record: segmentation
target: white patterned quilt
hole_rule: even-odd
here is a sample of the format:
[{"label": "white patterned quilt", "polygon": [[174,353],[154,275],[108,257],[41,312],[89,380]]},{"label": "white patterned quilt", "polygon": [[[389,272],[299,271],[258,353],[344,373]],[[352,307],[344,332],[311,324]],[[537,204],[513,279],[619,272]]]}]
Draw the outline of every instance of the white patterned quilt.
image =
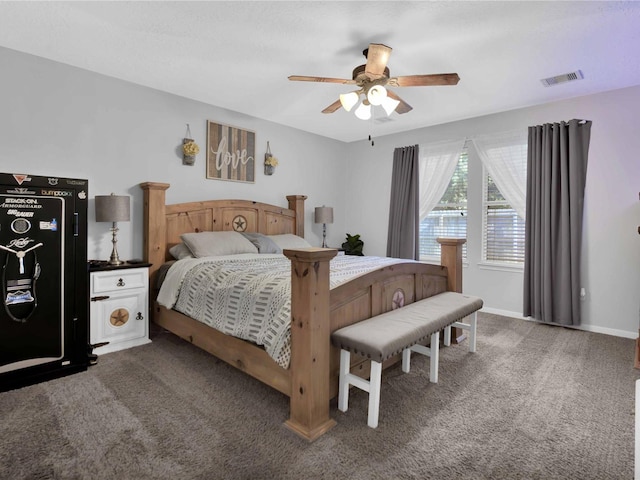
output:
[{"label": "white patterned quilt", "polygon": [[[158,295],[158,302],[165,307],[177,310],[226,334],[247,340],[264,347],[267,353],[282,367],[288,368],[291,354],[290,343],[290,312],[291,266],[289,259],[282,255],[270,254],[243,254],[230,256],[180,260],[171,267]],[[330,264],[330,289],[363,274],[390,265],[408,261],[399,259],[367,256],[363,257],[342,255],[334,257]]]}]

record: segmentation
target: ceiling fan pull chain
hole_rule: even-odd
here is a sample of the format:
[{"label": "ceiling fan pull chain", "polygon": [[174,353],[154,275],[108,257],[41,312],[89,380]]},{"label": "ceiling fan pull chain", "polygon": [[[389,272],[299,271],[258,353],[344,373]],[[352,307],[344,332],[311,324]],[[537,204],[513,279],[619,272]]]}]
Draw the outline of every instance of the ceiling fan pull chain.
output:
[{"label": "ceiling fan pull chain", "polygon": [[371,133],[369,136],[369,140],[371,144],[372,148],[374,145],[374,141],[373,136],[374,138],[375,118],[375,109],[372,108],[371,123]]}]

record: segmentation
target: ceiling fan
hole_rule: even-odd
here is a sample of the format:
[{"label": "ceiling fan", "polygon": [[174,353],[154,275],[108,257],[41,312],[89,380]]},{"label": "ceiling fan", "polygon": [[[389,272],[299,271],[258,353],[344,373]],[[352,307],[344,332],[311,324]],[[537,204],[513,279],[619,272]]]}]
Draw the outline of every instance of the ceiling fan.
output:
[{"label": "ceiling fan", "polygon": [[413,108],[392,91],[384,87],[432,86],[441,85],[456,85],[459,81],[458,73],[433,74],[390,77],[390,72],[387,64],[392,48],[382,44],[371,43],[363,53],[367,60],[366,64],[358,66],[353,71],[351,79],[291,75],[287,78],[292,81],[324,82],[329,83],[354,84],[358,86],[360,90],[340,95],[339,99],[324,109],[321,113],[333,113],[341,107],[348,111],[359,101],[360,95],[365,94],[360,106],[355,112],[359,119],[368,119],[371,115],[370,110],[372,105],[382,105],[389,116],[393,111],[402,114],[409,112]]}]

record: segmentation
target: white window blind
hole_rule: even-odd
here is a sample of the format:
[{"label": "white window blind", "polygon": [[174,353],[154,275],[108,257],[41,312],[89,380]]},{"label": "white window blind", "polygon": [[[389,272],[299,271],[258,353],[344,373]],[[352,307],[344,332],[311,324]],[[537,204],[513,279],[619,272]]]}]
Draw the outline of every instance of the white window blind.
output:
[{"label": "white window blind", "polygon": [[485,168],[483,172],[484,183],[483,188],[483,261],[487,262],[517,265],[524,265],[525,235],[525,221],[506,200]]},{"label": "white window blind", "polygon": [[[465,150],[460,156],[457,165],[446,190],[441,199],[426,217],[420,223],[420,258],[429,260],[440,259],[440,244],[435,240],[439,237],[467,238],[467,197],[468,163],[467,154]],[[463,259],[466,259],[466,243],[463,247]]]}]

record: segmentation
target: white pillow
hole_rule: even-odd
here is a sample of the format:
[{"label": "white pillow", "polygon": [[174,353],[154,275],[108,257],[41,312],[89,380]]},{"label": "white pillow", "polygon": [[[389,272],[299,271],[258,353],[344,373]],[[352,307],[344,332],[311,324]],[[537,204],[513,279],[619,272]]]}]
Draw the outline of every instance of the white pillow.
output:
[{"label": "white pillow", "polygon": [[178,243],[169,249],[169,253],[177,260],[185,258],[193,258],[193,255],[187,246],[183,243]]},{"label": "white pillow", "polygon": [[258,249],[239,232],[227,231],[222,231],[218,232],[209,232],[187,233],[180,236],[195,258],[210,256],[218,256],[247,253],[258,253]]},{"label": "white pillow", "polygon": [[277,245],[282,249],[289,249],[310,248],[312,247],[305,239],[299,236],[292,234],[282,234],[278,235],[268,235],[269,240],[270,239]]}]

